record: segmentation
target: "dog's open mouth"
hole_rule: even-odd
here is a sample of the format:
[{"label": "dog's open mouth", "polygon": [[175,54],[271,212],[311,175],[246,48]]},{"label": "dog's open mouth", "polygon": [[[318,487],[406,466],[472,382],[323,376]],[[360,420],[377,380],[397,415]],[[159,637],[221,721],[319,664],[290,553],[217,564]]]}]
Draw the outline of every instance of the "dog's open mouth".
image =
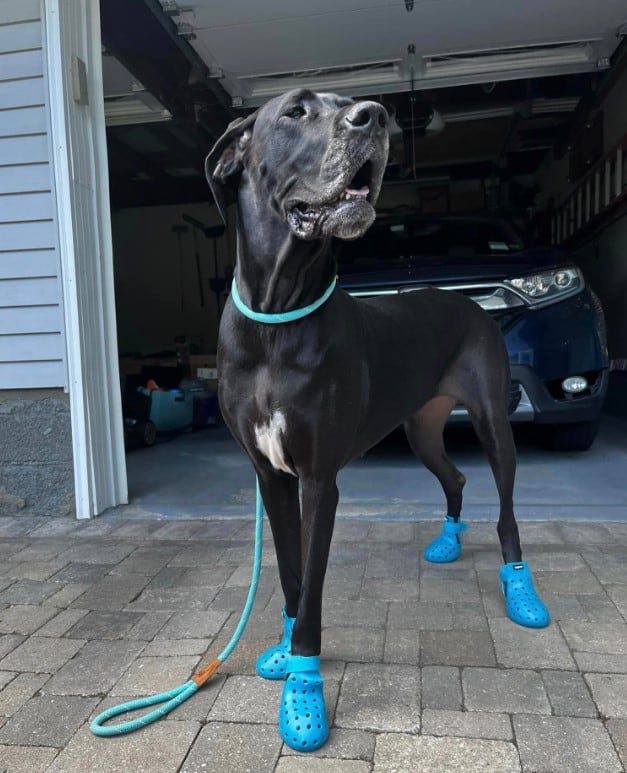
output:
[{"label": "dog's open mouth", "polygon": [[[373,181],[373,163],[368,159],[346,185],[331,199],[322,203],[311,203],[300,201],[293,203],[287,213],[287,221],[293,232],[301,238],[309,239],[324,235],[336,235],[342,238],[356,238],[369,226],[374,218],[374,209],[372,205]],[[340,233],[333,233],[339,229]]]}]

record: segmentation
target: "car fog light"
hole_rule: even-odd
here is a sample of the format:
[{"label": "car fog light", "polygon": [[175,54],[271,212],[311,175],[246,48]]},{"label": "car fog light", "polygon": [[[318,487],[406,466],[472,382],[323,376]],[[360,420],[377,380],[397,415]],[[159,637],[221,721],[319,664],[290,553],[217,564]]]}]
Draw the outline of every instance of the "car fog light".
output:
[{"label": "car fog light", "polygon": [[566,378],[562,382],[562,389],[569,394],[574,394],[582,392],[588,388],[588,382],[586,378],[582,376],[574,376]]}]

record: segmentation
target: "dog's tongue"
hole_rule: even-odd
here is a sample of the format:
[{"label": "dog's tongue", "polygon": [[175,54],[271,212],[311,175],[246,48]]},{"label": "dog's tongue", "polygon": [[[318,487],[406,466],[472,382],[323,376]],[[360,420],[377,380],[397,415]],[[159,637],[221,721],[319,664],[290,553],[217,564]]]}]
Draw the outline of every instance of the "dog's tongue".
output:
[{"label": "dog's tongue", "polygon": [[369,193],[369,188],[366,184],[359,189],[355,189],[347,187],[344,192],[349,195],[359,197],[367,197]]}]

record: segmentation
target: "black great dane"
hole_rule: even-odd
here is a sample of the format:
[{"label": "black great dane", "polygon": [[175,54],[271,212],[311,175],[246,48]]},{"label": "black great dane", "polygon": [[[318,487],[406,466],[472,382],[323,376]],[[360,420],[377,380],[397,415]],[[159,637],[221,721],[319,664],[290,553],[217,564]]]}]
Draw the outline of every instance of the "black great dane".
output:
[{"label": "black great dane", "polygon": [[342,467],[403,423],[413,451],[442,483],[448,511],[440,536],[426,549],[425,558],[435,562],[453,561],[460,555],[462,490],[465,479],[445,454],[442,432],[452,408],[460,401],[467,409],[494,474],[500,502],[498,530],[504,562],[500,575],[508,616],[524,626],[539,627],[549,624],[549,614],[536,594],[528,565],[523,562],[513,507],[515,449],[507,413],[510,377],[507,353],[498,326],[477,304],[462,295],[430,288],[395,296],[355,299],[336,286],[336,266],[329,247],[332,237],[349,240],[361,237],[373,222],[388,153],[387,112],[378,103],[297,89],[267,103],[254,114],[232,123],[206,158],[206,176],[222,215],[227,204],[237,201],[237,262],[232,292],[221,321],[218,346],[219,398],[225,422],[253,462],[273,534],[285,603],[283,640],[260,656],[256,671],[265,678],[286,680],[279,710],[279,731],[286,744],[305,752],[320,747],[328,737],[322,680],[319,669],[322,592],[338,500],[336,477]]}]

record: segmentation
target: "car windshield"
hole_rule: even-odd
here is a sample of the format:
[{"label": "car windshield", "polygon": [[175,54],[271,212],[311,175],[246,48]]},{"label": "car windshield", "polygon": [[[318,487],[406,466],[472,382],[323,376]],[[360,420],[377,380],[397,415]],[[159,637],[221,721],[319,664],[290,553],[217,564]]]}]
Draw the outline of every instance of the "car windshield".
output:
[{"label": "car windshield", "polygon": [[499,255],[503,256],[522,249],[524,245],[515,230],[503,221],[477,219],[397,218],[378,220],[361,239],[351,242],[335,242],[335,251],[340,267],[354,267],[377,263],[405,263],[409,260],[435,257],[465,259],[472,260],[474,256]]}]

